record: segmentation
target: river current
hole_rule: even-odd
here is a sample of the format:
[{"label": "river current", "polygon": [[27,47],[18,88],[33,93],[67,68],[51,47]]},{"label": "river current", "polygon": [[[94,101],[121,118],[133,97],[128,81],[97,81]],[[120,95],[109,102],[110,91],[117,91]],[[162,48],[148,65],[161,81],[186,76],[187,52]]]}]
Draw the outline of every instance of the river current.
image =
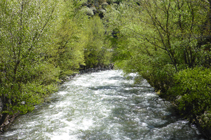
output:
[{"label": "river current", "polygon": [[196,127],[187,121],[177,117],[172,108],[170,103],[158,97],[154,91],[144,79],[141,84],[135,85],[134,80],[137,74],[130,74],[127,79],[123,76],[123,72],[119,70],[110,70],[87,74],[79,75],[62,85],[59,91],[51,95],[46,103],[36,107],[34,111],[25,115],[18,117],[9,130],[0,136],[0,139],[13,140],[13,139],[34,140],[203,140],[200,135]]}]

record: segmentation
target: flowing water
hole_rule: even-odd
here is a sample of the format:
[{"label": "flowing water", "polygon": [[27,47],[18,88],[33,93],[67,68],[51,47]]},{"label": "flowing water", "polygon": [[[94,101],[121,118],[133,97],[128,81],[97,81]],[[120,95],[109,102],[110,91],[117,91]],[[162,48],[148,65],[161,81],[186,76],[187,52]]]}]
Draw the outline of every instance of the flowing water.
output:
[{"label": "flowing water", "polygon": [[133,85],[133,80],[136,74],[130,74],[129,79],[124,78],[122,71],[114,70],[108,70],[110,71],[105,71],[88,74],[85,74],[77,76],[70,81],[63,84],[60,90],[49,98],[49,102],[38,107],[32,112],[17,118],[17,119],[8,131],[1,136],[0,139],[46,140],[50,139],[53,140],[202,140],[198,131],[195,126],[190,124],[186,121],[178,118],[174,113],[169,102],[164,101],[155,94],[149,84],[144,79],[140,85]]}]

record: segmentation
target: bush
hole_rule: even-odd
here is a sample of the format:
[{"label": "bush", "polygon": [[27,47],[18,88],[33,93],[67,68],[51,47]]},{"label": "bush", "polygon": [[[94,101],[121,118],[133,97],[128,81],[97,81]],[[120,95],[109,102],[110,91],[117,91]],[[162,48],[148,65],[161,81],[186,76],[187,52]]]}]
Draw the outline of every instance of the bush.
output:
[{"label": "bush", "polygon": [[211,109],[211,70],[206,68],[200,67],[196,67],[192,69],[189,69],[191,68],[178,72],[174,77],[175,82],[173,87],[168,93],[172,95],[173,96],[177,97],[176,102],[177,105],[180,112],[185,116],[193,119],[201,116],[205,113],[210,111]]}]

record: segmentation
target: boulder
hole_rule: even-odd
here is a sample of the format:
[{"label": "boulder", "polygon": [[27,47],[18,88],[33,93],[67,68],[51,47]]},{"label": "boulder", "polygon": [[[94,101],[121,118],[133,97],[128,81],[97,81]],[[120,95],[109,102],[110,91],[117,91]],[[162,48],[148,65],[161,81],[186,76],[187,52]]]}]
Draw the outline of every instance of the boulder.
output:
[{"label": "boulder", "polygon": [[102,8],[105,9],[107,7],[108,3],[107,2],[103,2],[102,4]]},{"label": "boulder", "polygon": [[97,11],[97,8],[96,10],[95,6],[93,6],[89,8],[93,11],[94,15]]},{"label": "boulder", "polygon": [[87,7],[84,7],[80,10],[89,16],[93,16],[94,14],[93,10]]}]

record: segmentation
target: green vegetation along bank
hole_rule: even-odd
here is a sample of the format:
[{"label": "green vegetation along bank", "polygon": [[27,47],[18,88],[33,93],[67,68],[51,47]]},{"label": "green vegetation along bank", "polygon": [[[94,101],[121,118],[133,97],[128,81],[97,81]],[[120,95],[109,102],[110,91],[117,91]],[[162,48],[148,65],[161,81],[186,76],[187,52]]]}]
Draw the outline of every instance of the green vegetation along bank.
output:
[{"label": "green vegetation along bank", "polygon": [[33,110],[35,104],[43,102],[44,98],[57,89],[57,83],[68,75],[76,73],[82,68],[84,69],[107,65],[114,62],[117,67],[122,69],[127,73],[136,72],[141,76],[135,80],[138,83],[143,77],[153,86],[160,96],[172,102],[177,109],[179,114],[188,119],[193,123],[197,124],[206,138],[210,139],[211,129],[211,72],[210,68],[211,64],[211,0],[132,0],[128,1],[120,0],[78,1],[36,0],[32,1],[26,0],[16,0],[12,1],[2,0],[0,4],[0,76],[1,116],[0,124],[5,125],[8,116],[13,119],[10,114],[24,113]]},{"label": "green vegetation along bank", "polygon": [[45,97],[54,92],[58,89],[58,83],[67,76],[78,73],[81,67],[89,68],[106,66],[111,63],[110,41],[106,39],[105,28],[99,16],[91,17],[85,14],[81,7],[83,2],[79,2],[70,0],[66,1],[52,0],[15,0],[11,1],[5,0],[1,0],[0,3],[0,100],[0,120],[1,132],[3,132],[6,126],[12,122],[18,114],[24,114],[34,109],[34,106],[43,102]]},{"label": "green vegetation along bank", "polygon": [[[182,0],[178,1],[172,0],[143,0],[141,1],[135,0],[128,1],[123,1],[114,8],[108,11],[105,17],[110,21],[106,23],[108,28],[115,32],[116,37],[112,39],[115,63],[127,73],[136,72],[150,83],[160,95],[160,96],[169,100],[174,104],[178,111],[178,113],[192,122],[197,124],[206,138],[211,139],[211,68],[211,1],[209,0]],[[141,79],[137,78],[137,82]]]}]

